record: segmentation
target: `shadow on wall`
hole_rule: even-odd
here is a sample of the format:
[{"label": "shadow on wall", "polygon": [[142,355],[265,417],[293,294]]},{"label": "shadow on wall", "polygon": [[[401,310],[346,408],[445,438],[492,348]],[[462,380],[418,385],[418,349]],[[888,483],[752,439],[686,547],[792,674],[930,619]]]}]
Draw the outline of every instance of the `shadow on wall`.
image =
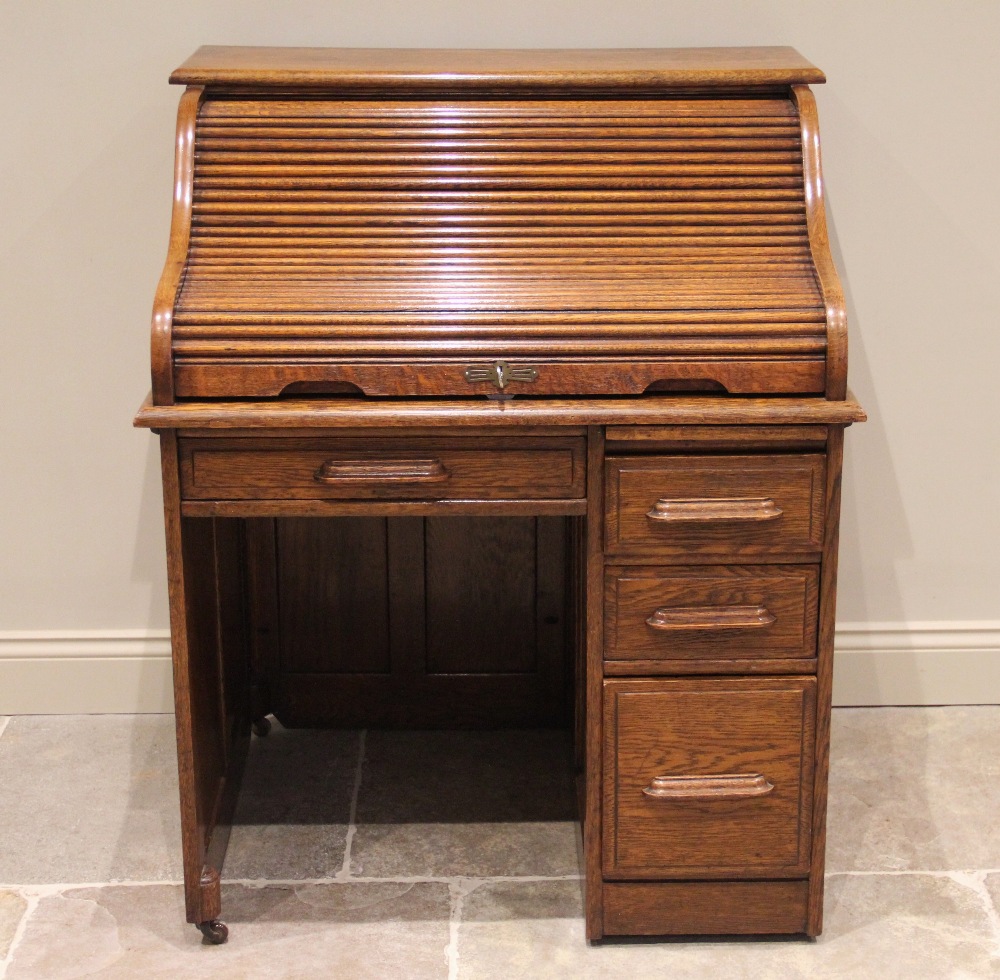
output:
[{"label": "shadow on wall", "polygon": [[139,513],[131,567],[132,581],[150,584],[150,608],[147,620],[148,629],[155,630],[165,629],[168,624],[166,605],[166,565],[159,439],[146,429],[135,431],[136,438],[146,441],[146,448]]},{"label": "shadow on wall", "polygon": [[[901,189],[895,181],[897,169],[879,140],[867,132],[864,125],[834,93],[823,93],[821,120],[825,134],[836,130],[838,159],[848,163],[827,187],[826,211],[832,252],[843,283],[849,327],[849,386],[868,414],[868,422],[848,429],[845,444],[838,592],[838,621],[865,624],[906,619],[897,570],[898,560],[913,557],[913,540],[907,520],[900,480],[893,462],[892,448],[878,392],[883,379],[877,385],[868,351],[868,330],[893,328],[893,321],[878,322],[878,312],[858,303],[858,294],[865,295],[870,272],[859,264],[878,248],[871,231],[891,227],[887,216],[901,204],[887,188]],[[854,229],[855,253],[845,257],[838,229],[836,200],[846,201],[849,195],[869,185],[885,190],[859,231],[870,240],[858,242],[859,229]],[[835,659],[835,686],[869,693],[873,704],[881,698],[877,673],[871,657],[846,655]],[[864,161],[864,180],[846,184],[850,163]],[[858,213],[859,201],[851,200],[852,214]],[[886,278],[884,289],[893,291],[892,279]],[[824,160],[825,178],[830,176],[829,160]]]}]

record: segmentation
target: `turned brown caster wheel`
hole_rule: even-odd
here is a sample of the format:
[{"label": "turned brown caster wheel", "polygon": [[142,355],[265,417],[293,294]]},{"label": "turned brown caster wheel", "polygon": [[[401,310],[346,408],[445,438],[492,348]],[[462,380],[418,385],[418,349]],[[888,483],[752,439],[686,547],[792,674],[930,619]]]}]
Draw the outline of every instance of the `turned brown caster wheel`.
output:
[{"label": "turned brown caster wheel", "polygon": [[269,719],[265,716],[260,716],[262,717],[252,720],[252,732],[259,737],[265,737],[270,733],[272,725]]},{"label": "turned brown caster wheel", "polygon": [[214,919],[198,923],[198,927],[207,942],[214,945],[220,945],[226,943],[228,936],[228,929],[224,922]]}]

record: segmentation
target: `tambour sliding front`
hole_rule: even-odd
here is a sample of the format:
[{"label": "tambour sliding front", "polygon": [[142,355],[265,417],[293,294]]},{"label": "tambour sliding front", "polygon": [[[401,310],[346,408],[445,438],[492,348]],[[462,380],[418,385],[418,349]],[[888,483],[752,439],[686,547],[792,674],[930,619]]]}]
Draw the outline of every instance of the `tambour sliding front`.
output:
[{"label": "tambour sliding front", "polygon": [[152,395],[137,420],[161,433],[188,914],[211,941],[224,941],[219,888],[231,813],[252,724],[263,735],[269,713],[286,725],[475,727],[570,724],[575,735],[585,860],[588,936],[820,932],[839,491],[844,427],[865,417],[847,392],[845,303],[827,244],[815,103],[808,86],[824,76],[789,48],[598,51],[374,51],[347,49],[202,48],[171,77],[188,86],[180,102],[171,247],[153,308]]}]

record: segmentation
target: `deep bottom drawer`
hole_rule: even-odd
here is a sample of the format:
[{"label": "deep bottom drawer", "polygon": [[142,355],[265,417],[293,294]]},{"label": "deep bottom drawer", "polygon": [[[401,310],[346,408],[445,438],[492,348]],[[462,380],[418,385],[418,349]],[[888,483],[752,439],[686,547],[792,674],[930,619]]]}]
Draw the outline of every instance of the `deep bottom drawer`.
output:
[{"label": "deep bottom drawer", "polygon": [[604,876],[613,879],[731,878],[796,878],[809,874],[816,694],[815,677],[605,681],[603,859]]},{"label": "deep bottom drawer", "polygon": [[752,935],[805,933],[807,928],[808,882],[804,880],[780,881],[670,882],[642,883],[605,883],[603,897],[605,935]]}]

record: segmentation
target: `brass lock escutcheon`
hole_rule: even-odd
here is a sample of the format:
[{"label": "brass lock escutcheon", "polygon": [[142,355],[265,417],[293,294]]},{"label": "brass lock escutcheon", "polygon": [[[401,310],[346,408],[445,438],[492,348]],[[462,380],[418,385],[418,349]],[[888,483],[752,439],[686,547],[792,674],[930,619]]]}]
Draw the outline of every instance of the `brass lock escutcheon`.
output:
[{"label": "brass lock escutcheon", "polygon": [[534,382],[538,376],[538,369],[525,365],[510,365],[505,361],[497,361],[487,365],[474,365],[467,368],[464,373],[465,379],[471,383],[489,382],[494,385],[497,389],[502,390],[511,382]]}]

